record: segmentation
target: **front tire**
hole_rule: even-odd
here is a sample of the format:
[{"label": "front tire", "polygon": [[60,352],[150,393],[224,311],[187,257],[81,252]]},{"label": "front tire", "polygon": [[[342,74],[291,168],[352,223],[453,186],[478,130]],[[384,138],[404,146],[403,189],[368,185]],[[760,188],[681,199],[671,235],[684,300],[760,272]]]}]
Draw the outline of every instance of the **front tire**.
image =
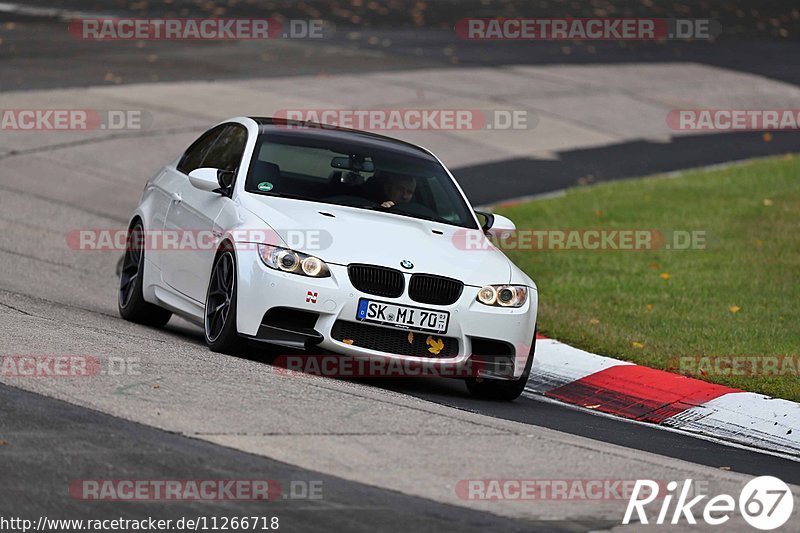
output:
[{"label": "front tire", "polygon": [[226,247],[216,258],[209,283],[204,312],[204,332],[206,344],[213,351],[228,354],[242,345],[242,340],[239,336],[236,325],[237,295],[236,261],[233,252]]},{"label": "front tire", "polygon": [[144,231],[141,223],[137,222],[128,232],[126,243],[126,248],[119,274],[120,282],[118,294],[118,310],[123,319],[137,323],[154,327],[163,327],[169,320],[172,314],[171,312],[145,301],[143,295],[144,253]]},{"label": "front tire", "polygon": [[465,380],[467,388],[472,396],[476,398],[497,401],[512,401],[519,397],[523,391],[527,383],[531,370],[534,358],[536,339],[536,332],[535,329],[526,365],[521,376],[517,379],[511,380],[505,380],[486,378],[469,378]]}]

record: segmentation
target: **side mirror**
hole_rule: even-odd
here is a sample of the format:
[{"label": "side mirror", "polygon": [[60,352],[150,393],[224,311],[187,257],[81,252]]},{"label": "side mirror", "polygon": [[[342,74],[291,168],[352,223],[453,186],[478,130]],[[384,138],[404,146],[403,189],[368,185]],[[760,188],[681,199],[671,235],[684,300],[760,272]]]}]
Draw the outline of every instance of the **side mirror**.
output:
[{"label": "side mirror", "polygon": [[207,167],[202,167],[191,171],[189,174],[190,183],[196,188],[211,192],[222,192],[228,189],[232,183],[235,172]]},{"label": "side mirror", "polygon": [[516,227],[515,223],[508,218],[504,216],[498,214],[494,214],[494,221],[490,229],[497,231],[516,231]]},{"label": "side mirror", "polygon": [[476,211],[478,218],[482,225],[481,228],[485,234],[494,238],[499,239],[508,233],[516,231],[516,225],[508,218],[498,214],[479,212]]},{"label": "side mirror", "polygon": [[495,218],[494,214],[486,212],[475,211],[482,230],[486,233],[493,226]]}]

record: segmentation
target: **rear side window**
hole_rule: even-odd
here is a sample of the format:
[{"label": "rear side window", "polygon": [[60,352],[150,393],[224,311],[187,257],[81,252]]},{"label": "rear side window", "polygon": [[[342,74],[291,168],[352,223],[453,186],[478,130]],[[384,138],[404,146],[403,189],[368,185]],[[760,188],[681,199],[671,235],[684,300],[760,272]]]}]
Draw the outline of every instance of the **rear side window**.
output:
[{"label": "rear side window", "polygon": [[240,125],[229,124],[225,126],[223,130],[207,153],[202,163],[202,166],[231,171],[235,171],[239,166],[244,154],[247,137],[247,132],[246,128]]},{"label": "rear side window", "polygon": [[178,170],[188,175],[191,171],[201,167],[207,154],[225,127],[226,126],[218,126],[206,132],[199,138],[187,149],[177,167]]}]

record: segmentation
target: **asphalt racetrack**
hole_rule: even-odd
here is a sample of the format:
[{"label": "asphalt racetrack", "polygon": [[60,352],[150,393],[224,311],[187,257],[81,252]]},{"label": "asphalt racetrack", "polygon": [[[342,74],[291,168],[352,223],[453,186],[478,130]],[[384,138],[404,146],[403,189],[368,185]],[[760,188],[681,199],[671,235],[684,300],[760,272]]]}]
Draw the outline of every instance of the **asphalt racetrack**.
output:
[{"label": "asphalt racetrack", "polygon": [[[144,180],[218,119],[258,109],[260,91],[313,107],[332,83],[382,83],[381,76],[398,76],[409,94],[435,94],[438,76],[457,76],[460,69],[543,68],[534,72],[555,85],[584,75],[553,70],[564,66],[591,72],[647,63],[665,68],[678,61],[770,87],[774,94],[796,96],[798,42],[747,35],[713,44],[691,43],[622,49],[607,43],[565,55],[560,44],[482,46],[460,42],[441,26],[411,30],[375,23],[353,37],[353,28],[341,24],[328,42],[279,42],[259,51],[250,43],[146,43],[89,43],[66,35],[63,12],[32,13],[5,9],[0,27],[0,88],[3,108],[112,106],[147,109],[155,123],[147,132],[114,134],[0,132],[0,330],[4,354],[76,354],[137,363],[137,373],[103,373],[84,379],[30,379],[0,376],[0,516],[63,518],[273,516],[289,531],[441,531],[593,531],[619,528],[626,501],[612,499],[573,502],[469,500],[457,488],[469,479],[697,479],[715,493],[736,494],[751,475],[773,475],[800,486],[800,464],[794,460],[596,414],[527,395],[510,404],[472,400],[462,382],[430,379],[348,380],[288,376],[277,371],[257,348],[229,357],[207,351],[200,329],[174,317],[163,331],[123,322],[116,310],[118,253],[78,253],[65,245],[65,233],[74,228],[123,228],[138,200]],[[559,143],[520,143],[483,162],[470,155],[497,152],[491,143],[447,135],[424,138],[427,147],[442,153],[475,205],[559,190],[583,183],[625,178],[798,150],[797,132],[778,132],[767,141],[757,132],[669,136],[660,131],[630,136],[622,119],[602,132],[590,124],[568,125],[537,107],[541,125]],[[69,485],[84,479],[252,479],[278,479],[284,492],[272,502],[92,502],[70,496]],[[113,10],[103,2],[59,0],[45,7],[94,13]],[[491,102],[492,77],[476,73],[475,93],[459,97]],[[183,16],[205,16],[202,7],[175,0]],[[321,498],[297,496],[311,485],[322,487]],[[734,519],[729,530],[749,530]],[[292,79],[303,79],[302,87],[292,88]],[[585,95],[604,92],[587,86]],[[164,15],[156,5],[149,16]]]}]

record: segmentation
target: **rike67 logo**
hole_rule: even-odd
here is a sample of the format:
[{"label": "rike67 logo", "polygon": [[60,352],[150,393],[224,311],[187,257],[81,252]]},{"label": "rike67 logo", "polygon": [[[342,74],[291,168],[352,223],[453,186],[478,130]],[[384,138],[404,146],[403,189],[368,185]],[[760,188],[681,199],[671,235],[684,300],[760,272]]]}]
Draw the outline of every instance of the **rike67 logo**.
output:
[{"label": "rike67 logo", "polygon": [[663,485],[651,480],[637,480],[624,515],[623,524],[630,524],[635,512],[640,524],[649,524],[654,517],[648,517],[647,505],[658,500],[652,511],[659,507],[654,523],[659,525],[668,524],[678,524],[682,517],[689,524],[697,524],[695,513],[699,513],[706,524],[714,526],[722,525],[729,521],[736,512],[738,503],[738,511],[749,525],[760,530],[774,530],[786,524],[792,513],[794,504],[793,495],[788,485],[778,478],[770,476],[762,476],[753,479],[746,484],[739,495],[738,502],[730,495],[723,494],[712,497],[703,503],[709,496],[701,494],[689,499],[692,494],[692,479],[686,479],[680,489],[678,482],[672,481],[667,484],[665,493],[659,493]]}]

